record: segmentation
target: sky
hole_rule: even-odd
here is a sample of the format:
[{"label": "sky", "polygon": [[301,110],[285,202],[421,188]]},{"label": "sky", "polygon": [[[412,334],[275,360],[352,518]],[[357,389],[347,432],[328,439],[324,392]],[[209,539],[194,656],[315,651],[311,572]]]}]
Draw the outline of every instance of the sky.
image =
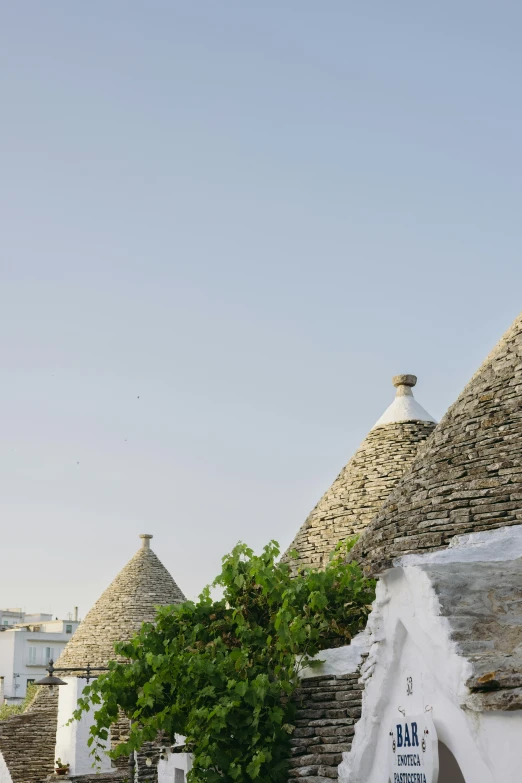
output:
[{"label": "sky", "polygon": [[237,1],[123,0],[0,2],[0,605],[64,616],[77,605],[83,615],[139,546],[139,532],[153,533],[152,547],[189,598],[218,574],[221,557],[241,539],[257,550],[273,538],[286,548],[309,512],[393,398],[392,374],[417,374],[416,398],[439,419],[521,308],[522,80],[522,5],[508,1],[446,0],[436,3],[334,0]]}]

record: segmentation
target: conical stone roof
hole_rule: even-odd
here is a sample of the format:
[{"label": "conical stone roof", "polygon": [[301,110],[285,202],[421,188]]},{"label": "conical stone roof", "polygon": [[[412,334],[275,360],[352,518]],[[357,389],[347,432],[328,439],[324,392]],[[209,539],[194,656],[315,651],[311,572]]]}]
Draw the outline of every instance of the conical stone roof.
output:
[{"label": "conical stone roof", "polygon": [[411,390],[417,380],[414,375],[400,375],[394,377],[393,382],[397,390],[395,400],[371,430],[356,452],[306,519],[283,558],[289,561],[289,552],[296,550],[299,556],[291,563],[296,566],[324,566],[336,545],[342,540],[359,534],[366,528],[414,458],[420,445],[432,433],[436,422],[415,400]]},{"label": "conical stone roof", "polygon": [[[144,621],[153,621],[155,614],[155,607],[185,601],[183,594],[155,554],[150,550],[149,543],[152,535],[142,534],[143,546],[125,566],[89,612],[65,648],[56,666],[65,667],[106,666],[108,661],[116,657],[113,648],[114,642],[128,640]],[[32,783],[46,779],[53,771],[58,712],[58,695],[56,690],[52,693],[43,685],[26,713],[0,721],[0,752],[7,764],[13,783]],[[66,673],[58,671],[58,675],[65,677]]]},{"label": "conical stone roof", "polygon": [[57,664],[58,667],[73,667],[84,666],[88,663],[92,666],[106,666],[108,661],[115,658],[114,642],[128,640],[140,627],[142,623],[154,621],[155,607],[183,602],[185,597],[169,573],[149,546],[150,535],[142,534],[143,545],[119,573],[88,613],[65,648]]},{"label": "conical stone roof", "polygon": [[517,318],[445,415],[431,437],[420,450],[410,469],[399,483],[353,550],[353,554],[365,567],[368,572],[376,573],[391,566],[394,558],[407,553],[420,553],[447,546],[455,535],[513,525],[522,524],[522,313]]}]

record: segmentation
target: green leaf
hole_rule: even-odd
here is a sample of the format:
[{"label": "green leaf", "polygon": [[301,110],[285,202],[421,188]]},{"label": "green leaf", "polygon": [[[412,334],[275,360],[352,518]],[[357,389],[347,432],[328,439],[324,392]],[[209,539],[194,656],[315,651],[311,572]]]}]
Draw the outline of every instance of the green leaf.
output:
[{"label": "green leaf", "polygon": [[295,704],[292,697],[299,683],[298,671],[301,667],[321,665],[319,659],[310,660],[322,650],[348,643],[352,636],[364,627],[374,596],[375,582],[365,579],[357,563],[345,563],[348,545],[338,548],[324,570],[303,569],[294,577],[287,563],[278,563],[279,545],[272,541],[257,555],[241,541],[222,561],[221,572],[212,583],[221,589],[223,598],[214,601],[209,588],[205,588],[197,601],[158,609],[154,623],[145,623],[133,639],[115,646],[128,663],[110,662],[109,670],[86,687],[73,718],[78,719],[95,704],[94,723],[91,729],[90,746],[94,759],[104,754],[104,739],[122,712],[133,720],[128,740],[117,745],[109,755],[116,759],[156,738],[159,732],[183,735],[194,760],[188,783],[221,783],[225,781],[287,783]]}]

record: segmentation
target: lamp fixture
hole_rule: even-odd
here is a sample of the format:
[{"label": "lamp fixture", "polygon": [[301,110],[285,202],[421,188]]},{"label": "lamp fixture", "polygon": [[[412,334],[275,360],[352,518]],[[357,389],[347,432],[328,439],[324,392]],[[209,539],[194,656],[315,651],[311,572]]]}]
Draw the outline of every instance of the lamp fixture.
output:
[{"label": "lamp fixture", "polygon": [[55,667],[53,659],[50,659],[46,669],[49,675],[35,682],[36,685],[49,686],[52,692],[55,686],[67,685],[66,682],[55,675],[55,670],[61,673],[70,672],[82,672],[83,674],[82,679],[86,679],[87,684],[93,676],[93,672],[98,672],[109,671],[108,667],[93,667],[89,664],[83,667]]}]

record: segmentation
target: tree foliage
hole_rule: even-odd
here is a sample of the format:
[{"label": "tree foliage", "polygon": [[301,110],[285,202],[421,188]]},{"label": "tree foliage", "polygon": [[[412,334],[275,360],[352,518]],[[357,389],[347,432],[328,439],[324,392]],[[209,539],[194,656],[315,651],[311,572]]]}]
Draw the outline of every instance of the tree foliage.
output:
[{"label": "tree foliage", "polygon": [[23,700],[17,704],[9,704],[8,702],[4,702],[0,707],[0,720],[8,718],[14,715],[21,714],[25,712],[33,700],[38,690],[38,686],[33,683],[29,683],[26,690],[26,694]]},{"label": "tree foliage", "polygon": [[186,749],[193,754],[192,781],[207,783],[238,781],[278,782],[285,780],[294,706],[291,697],[299,682],[299,669],[323,649],[348,644],[354,634],[364,628],[374,594],[374,581],[366,580],[357,564],[345,562],[346,547],[337,549],[325,570],[306,569],[293,576],[289,565],[277,561],[279,546],[271,541],[259,556],[241,542],[222,560],[222,570],[212,586],[222,588],[222,599],[214,600],[208,586],[196,601],[158,609],[155,624],[145,624],[132,641],[116,645],[116,651],[127,659],[127,663],[110,662],[110,670],[85,689],[76,717],[92,705],[97,709],[91,739],[95,747],[107,739],[109,729],[123,711],[132,721],[129,740],[112,751],[115,757],[126,754],[164,732],[172,739],[176,733],[186,737]]}]

